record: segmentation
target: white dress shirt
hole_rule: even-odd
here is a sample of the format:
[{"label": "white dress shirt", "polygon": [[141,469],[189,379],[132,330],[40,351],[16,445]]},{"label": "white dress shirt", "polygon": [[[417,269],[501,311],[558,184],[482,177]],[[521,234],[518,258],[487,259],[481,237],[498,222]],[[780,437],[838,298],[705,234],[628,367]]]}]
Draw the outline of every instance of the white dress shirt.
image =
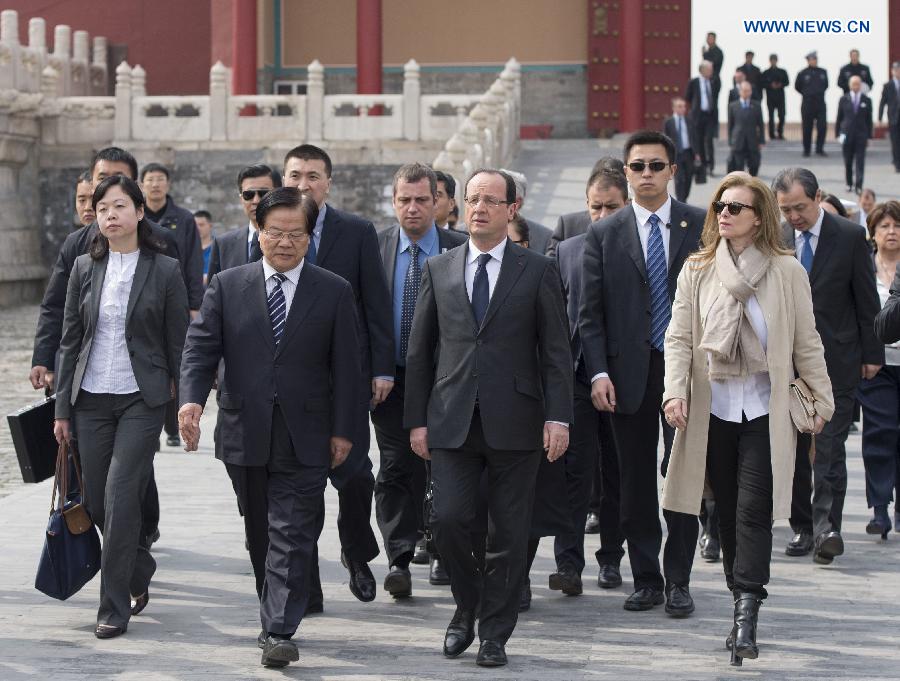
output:
[{"label": "white dress shirt", "polygon": [[127,307],[137,263],[140,256],[140,250],[125,254],[110,251],[100,297],[99,312],[89,357],[80,389],[97,394],[129,394],[139,392],[125,338]]},{"label": "white dress shirt", "polygon": [[[770,376],[768,372],[760,372],[746,377],[711,381],[711,413],[720,419],[741,424],[744,414],[749,421],[769,413],[769,403],[771,392]],[[764,351],[767,349],[767,326],[764,315],[756,297],[752,296],[747,302],[746,312],[752,327],[760,341]]]},{"label": "white dress shirt", "polygon": [[[820,208],[816,223],[807,231],[811,233],[810,246],[814,255],[817,249],[818,240],[824,216],[824,210]],[[796,257],[800,259],[802,249],[805,247],[806,240],[803,236],[803,231],[794,229],[795,241]]]},{"label": "white dress shirt", "polygon": [[[493,293],[499,274],[508,239],[505,237],[500,243],[488,252],[491,256],[491,260],[487,263],[486,268],[489,285],[489,301]],[[468,296],[471,303],[475,274],[477,270],[477,260],[479,256],[483,254],[470,240],[468,244],[466,267],[465,270],[465,283]]]},{"label": "white dress shirt", "polygon": [[676,131],[680,131],[682,149],[688,149],[692,146],[690,141],[687,121],[684,116],[674,115],[675,121]]},{"label": "white dress shirt", "polygon": [[[280,284],[285,298],[285,319],[287,319],[296,290],[299,277],[303,267],[304,261],[302,258],[300,262],[295,268],[282,273],[287,279]],[[268,262],[264,256],[262,260],[265,279],[266,292],[267,298],[272,292],[277,284],[272,276],[278,272]]]}]

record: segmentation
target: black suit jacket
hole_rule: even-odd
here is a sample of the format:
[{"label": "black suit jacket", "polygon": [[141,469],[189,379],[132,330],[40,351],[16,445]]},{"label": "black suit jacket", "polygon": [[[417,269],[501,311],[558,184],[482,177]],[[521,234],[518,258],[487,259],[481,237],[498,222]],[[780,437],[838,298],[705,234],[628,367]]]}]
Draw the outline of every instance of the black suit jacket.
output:
[{"label": "black suit jacket", "polygon": [[574,364],[576,368],[581,357],[582,351],[578,322],[582,298],[583,264],[583,258],[586,235],[583,233],[561,242],[557,248],[555,254],[566,300],[566,310],[569,323],[570,345]]},{"label": "black suit jacket", "polygon": [[[778,67],[771,67],[762,72],[760,83],[761,87],[765,90],[768,104],[783,103],[785,89],[790,85],[790,80],[786,70]],[[781,88],[776,88],[772,86],[777,83],[781,83]]]},{"label": "black suit jacket", "polygon": [[477,328],[464,281],[468,244],[426,261],[409,343],[406,377],[405,428],[428,426],[428,441],[431,448],[452,449],[461,447],[467,438],[477,398],[486,443],[492,448],[503,450],[540,450],[544,421],[572,422],[573,372],[560,278],[553,260],[507,241],[497,282],[481,327]]},{"label": "black suit jacket", "polygon": [[363,378],[367,382],[376,376],[393,376],[395,367],[391,296],[388,291],[387,278],[379,255],[378,236],[372,223],[358,216],[335,209],[331,205],[327,205],[320,242],[316,256],[316,265],[345,279],[352,286],[357,306],[358,330]]},{"label": "black suit jacket", "polygon": [[881,121],[886,107],[888,114],[888,123],[893,126],[900,124],[900,97],[892,79],[884,84],[879,105],[878,120]]},{"label": "black suit jacket", "polygon": [[876,317],[875,322],[876,335],[885,344],[897,342],[900,338],[900,264],[898,264],[894,279],[890,289],[891,294],[884,306]]},{"label": "black suit jacket", "polygon": [[[674,116],[670,116],[664,121],[663,132],[674,142],[677,150],[681,144],[675,118]],[[697,149],[699,150],[700,146],[696,144],[695,137],[695,127],[690,124],[686,115],[683,121],[683,126],[687,128],[689,146],[680,150],[683,151]],[[685,171],[689,171],[693,168],[679,169]]]},{"label": "black suit jacket", "polygon": [[[616,389],[617,413],[635,414],[643,399],[647,384],[651,348],[650,333],[651,309],[649,284],[646,272],[646,263],[639,237],[633,205],[628,205],[607,218],[592,224],[588,231],[585,243],[582,291],[583,296],[579,321],[582,346],[589,378],[603,372],[608,373]],[[706,211],[671,199],[668,274],[670,304],[674,297],[678,275],[688,255],[698,248]]]},{"label": "black suit jacket", "polygon": [[732,102],[729,106],[728,115],[728,134],[729,146],[735,149],[758,149],[765,141],[765,128],[760,104],[755,100],[751,98],[748,108],[743,108],[740,100]]},{"label": "black suit jacket", "polygon": [[546,254],[552,257],[560,242],[580,234],[584,234],[587,230],[591,222],[590,213],[586,210],[561,215],[558,219],[557,225],[551,237]]},{"label": "black suit jacket", "polygon": [[[88,251],[99,229],[96,222],[90,225],[81,227],[68,235],[60,249],[58,256],[52,269],[40,308],[35,337],[32,360],[32,366],[44,366],[53,372],[56,362],[56,354],[59,349],[62,332],[64,311],[70,273],[77,258]],[[166,254],[181,261],[178,244],[171,229],[163,229],[148,219],[154,234],[166,245]]]},{"label": "black suit jacket", "polygon": [[[695,77],[690,80],[686,89],[685,98],[689,104],[692,117],[696,118],[701,112],[701,94],[700,77]],[[717,104],[721,86],[721,82],[717,79],[710,79],[710,88],[712,96],[712,100],[710,103],[710,110],[717,118],[718,114]]]},{"label": "black suit jacket", "polygon": [[216,456],[227,463],[248,466],[265,465],[270,451],[272,411],[277,398],[299,459],[312,465],[326,465],[330,459],[329,438],[335,436],[354,440],[357,436],[360,370],[355,306],[351,286],[339,277],[307,263],[302,268],[281,341],[275,346],[268,310],[262,260],[223,271],[210,280],[199,314],[188,329],[181,367],[180,402],[205,405],[220,361],[224,359],[226,386],[217,396],[219,411],[216,432]]},{"label": "black suit jacket", "polygon": [[860,94],[858,111],[854,112],[852,95],[849,93],[842,96],[839,101],[836,122],[836,135],[846,134],[846,142],[866,141],[872,137],[873,127],[873,108],[871,99],[866,94]]},{"label": "black suit jacket", "polygon": [[177,243],[182,272],[187,289],[189,309],[198,310],[202,300],[204,290],[203,283],[203,260],[202,249],[195,220],[191,212],[175,204],[171,197],[167,195],[165,206],[157,222],[161,228],[170,231]]},{"label": "black suit jacket", "polygon": [[[186,290],[178,260],[146,250],[141,252],[135,270],[128,301],[125,328],[125,339],[133,372],[143,400],[151,407],[157,407],[171,400],[170,382],[178,379],[182,350],[189,319]],[[96,261],[86,254],[76,258],[68,283],[57,387],[56,418],[70,418],[71,406],[76,403],[90,356],[100,310],[100,300],[109,257]]]},{"label": "black suit jacket", "polygon": [[233,230],[215,238],[210,256],[210,260],[208,272],[208,281],[216,274],[228,269],[249,263],[248,233],[250,229],[249,225],[245,227]]},{"label": "black suit jacket", "polygon": [[[883,365],[885,356],[884,346],[875,335],[874,320],[880,309],[873,264],[863,229],[858,224],[825,212],[810,274],[810,282],[816,326],[822,340],[828,372],[835,391],[853,390],[861,380],[861,364]],[[788,248],[795,250],[795,236],[793,228],[789,224],[784,226],[784,240]]]},{"label": "black suit jacket", "polygon": [[[394,225],[378,232],[378,242],[388,286],[389,294],[393,302],[395,265],[400,231],[400,225]],[[466,242],[468,238],[466,234],[450,230],[438,229],[438,254],[448,251]]]}]

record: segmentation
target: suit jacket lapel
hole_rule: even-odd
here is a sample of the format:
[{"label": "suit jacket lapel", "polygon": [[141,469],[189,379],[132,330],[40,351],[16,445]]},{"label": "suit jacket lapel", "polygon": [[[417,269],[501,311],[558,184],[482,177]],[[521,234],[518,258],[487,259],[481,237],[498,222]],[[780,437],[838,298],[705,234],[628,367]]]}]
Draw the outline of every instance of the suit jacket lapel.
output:
[{"label": "suit jacket lapel", "polygon": [[827,259],[830,255],[833,249],[835,239],[834,235],[835,229],[830,220],[828,213],[825,213],[817,242],[810,274],[810,281],[813,282],[821,273]]},{"label": "suit jacket lapel", "polygon": [[285,328],[281,339],[275,352],[276,356],[281,352],[309,312],[316,298],[314,287],[316,283],[315,277],[310,272],[310,265],[304,264],[299,276],[293,299],[285,323]]},{"label": "suit jacket lapel", "polygon": [[624,247],[638,269],[642,276],[646,279],[647,275],[646,264],[638,232],[636,217],[633,209],[630,205],[619,211],[620,219],[620,226],[618,230]]},{"label": "suit jacket lapel", "polygon": [[448,268],[450,279],[449,284],[453,295],[461,306],[463,310],[463,313],[473,329],[476,335],[478,331],[473,313],[466,286],[465,273],[468,256],[468,246],[464,249],[450,252],[450,260]]},{"label": "suit jacket lapel", "polygon": [[242,232],[243,237],[240,243],[241,251],[241,256],[240,261],[242,264],[246,264],[250,262],[249,258],[250,246],[250,226],[248,225]]},{"label": "suit jacket lapel", "polygon": [[382,241],[382,258],[388,283],[389,292],[392,298],[394,294],[394,280],[397,250],[398,248],[400,227],[395,225],[391,230],[387,237]]},{"label": "suit jacket lapel", "polygon": [[108,257],[101,261],[92,261],[91,280],[91,319],[94,330],[96,328],[97,322],[99,315],[99,310],[103,284],[109,258]]},{"label": "suit jacket lapel", "polygon": [[507,241],[497,281],[481,326],[482,330],[487,326],[512,289],[525,268],[524,258],[525,254],[524,250]]},{"label": "suit jacket lapel", "polygon": [[[670,276],[670,280],[674,281],[677,277],[672,278],[673,266],[676,263],[685,240],[687,230],[690,225],[685,220],[681,203],[673,200],[671,208],[669,232],[669,247],[668,270]],[[686,223],[682,227],[682,222]]]},{"label": "suit jacket lapel", "polygon": [[335,209],[329,205],[327,205],[325,218],[323,222],[323,227],[319,245],[316,252],[316,263],[319,267],[324,266],[325,259],[339,237],[339,233],[341,228],[341,221]]},{"label": "suit jacket lapel", "polygon": [[261,259],[247,269],[246,277],[242,288],[243,298],[249,302],[246,308],[251,324],[258,329],[270,352],[274,352],[274,341],[271,322],[269,318],[265,282],[265,277]]},{"label": "suit jacket lapel", "polygon": [[130,319],[137,300],[141,293],[150,271],[153,261],[153,256],[145,253],[142,251],[138,259],[129,295],[126,316],[126,326]]}]

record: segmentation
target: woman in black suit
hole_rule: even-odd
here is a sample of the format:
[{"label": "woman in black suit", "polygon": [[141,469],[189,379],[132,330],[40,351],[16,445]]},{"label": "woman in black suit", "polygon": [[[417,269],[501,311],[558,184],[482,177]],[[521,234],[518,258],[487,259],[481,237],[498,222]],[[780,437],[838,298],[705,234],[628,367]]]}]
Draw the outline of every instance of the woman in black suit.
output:
[{"label": "woman in black suit", "polygon": [[138,614],[148,604],[148,585],[157,566],[141,536],[141,509],[168,400],[173,398],[189,316],[186,290],[177,261],[161,254],[164,246],[156,241],[144,216],[144,197],[135,182],[118,174],[101,181],[91,197],[100,229],[88,253],[76,259],[69,281],[63,326],[54,433],[59,442],[72,440],[77,430],[83,471],[84,501],[92,518],[104,536],[101,569],[101,600],[95,631],[97,638],[110,638],[125,633],[130,616]]}]

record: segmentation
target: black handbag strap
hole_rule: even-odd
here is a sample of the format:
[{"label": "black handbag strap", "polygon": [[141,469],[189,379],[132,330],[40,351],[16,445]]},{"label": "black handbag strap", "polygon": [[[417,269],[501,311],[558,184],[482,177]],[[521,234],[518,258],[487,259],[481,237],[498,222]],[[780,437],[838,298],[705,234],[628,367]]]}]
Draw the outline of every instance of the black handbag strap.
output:
[{"label": "black handbag strap", "polygon": [[[56,463],[54,483],[50,510],[51,514],[57,507],[57,491],[59,494],[59,504],[58,508],[61,512],[67,500],[69,488],[68,459],[70,445],[64,440],[59,446]],[[71,446],[71,453],[78,486],[82,499],[82,503],[85,503],[85,492],[82,480],[81,467],[76,446]]]}]

